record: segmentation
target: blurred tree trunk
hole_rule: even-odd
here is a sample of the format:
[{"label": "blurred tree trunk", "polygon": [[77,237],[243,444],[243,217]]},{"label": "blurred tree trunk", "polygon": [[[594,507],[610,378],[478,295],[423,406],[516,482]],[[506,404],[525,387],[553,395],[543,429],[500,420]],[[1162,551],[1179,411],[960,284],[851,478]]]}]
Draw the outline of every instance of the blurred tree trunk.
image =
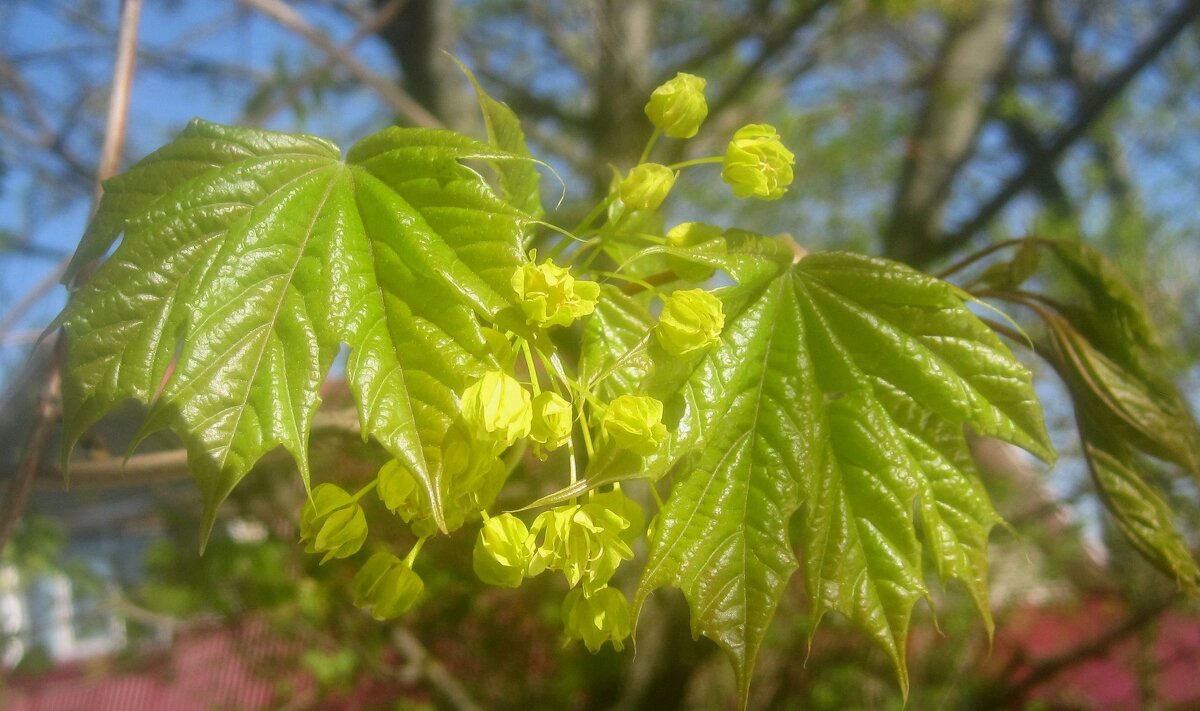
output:
[{"label": "blurred tree trunk", "polygon": [[884,252],[892,258],[911,262],[929,250],[939,235],[954,180],[972,153],[985,118],[985,109],[994,79],[1005,63],[1006,43],[1014,16],[1014,2],[1010,0],[982,0],[971,5],[964,15],[949,23],[946,36],[929,78],[925,96],[910,138],[890,222],[884,233]]},{"label": "blurred tree trunk", "polygon": [[593,184],[597,196],[606,192],[611,175],[607,164],[627,167],[636,162],[650,133],[643,112],[643,105],[650,90],[651,58],[654,30],[654,5],[652,0],[594,0],[592,8],[599,57],[592,80],[595,91],[592,118],[593,155],[602,158],[594,162]]},{"label": "blurred tree trunk", "polygon": [[[458,29],[455,22],[453,0],[407,0],[399,13],[379,30],[379,35],[387,44],[403,71],[405,90],[448,127],[469,134],[476,134],[481,124],[478,109],[466,79],[448,54],[453,52],[458,38]],[[389,0],[374,0],[376,7],[383,7]]]}]

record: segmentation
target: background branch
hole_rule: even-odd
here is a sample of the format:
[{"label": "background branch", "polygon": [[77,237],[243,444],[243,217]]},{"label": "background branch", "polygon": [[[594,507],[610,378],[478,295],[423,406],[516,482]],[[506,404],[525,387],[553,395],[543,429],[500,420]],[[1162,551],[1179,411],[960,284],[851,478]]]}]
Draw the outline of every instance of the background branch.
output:
[{"label": "background branch", "polygon": [[1121,96],[1126,87],[1189,27],[1200,15],[1200,0],[1186,0],[1163,20],[1153,37],[1129,57],[1125,64],[1104,80],[1097,83],[1096,87],[1079,105],[1072,120],[1038,153],[1030,157],[1021,170],[1013,176],[962,225],[943,239],[923,243],[913,255],[913,261],[918,264],[926,263],[965,244],[985,227],[1017,196],[1033,184],[1038,176],[1058,162],[1065,152],[1095,124],[1111,104]]},{"label": "background branch", "polygon": [[[55,335],[52,361],[34,413],[34,423],[15,474],[0,506],[0,551],[4,547],[25,507],[37,472],[61,413],[61,369],[65,354],[63,340]],[[125,139],[129,102],[136,61],[138,32],[142,0],[123,0],[105,135],[93,193],[92,211],[94,211],[102,191],[102,181],[117,172]]]},{"label": "background branch", "polygon": [[346,49],[336,43],[326,34],[312,25],[295,10],[280,0],[239,0],[244,5],[254,9],[269,17],[287,29],[301,36],[344,67],[358,79],[375,91],[386,104],[399,115],[419,127],[438,128],[442,126],[440,121],[392,80],[375,73]]}]

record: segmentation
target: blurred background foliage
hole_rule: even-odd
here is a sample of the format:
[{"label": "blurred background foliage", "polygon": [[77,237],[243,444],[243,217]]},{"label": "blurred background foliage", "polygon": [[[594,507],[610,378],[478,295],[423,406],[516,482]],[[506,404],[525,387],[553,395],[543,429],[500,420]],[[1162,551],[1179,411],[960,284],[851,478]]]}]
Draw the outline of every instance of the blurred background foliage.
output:
[{"label": "blurred background foliage", "polygon": [[[665,162],[720,153],[735,128],[750,121],[774,123],[797,156],[795,183],[786,199],[771,203],[733,201],[715,171],[691,171],[674,190],[666,227],[686,218],[792,236],[804,249],[848,249],[883,254],[934,272],[989,242],[1027,235],[1078,240],[1106,254],[1137,290],[1162,337],[1171,378],[1193,402],[1200,379],[1200,179],[1200,2],[1193,0],[368,0],[169,0],[143,8],[125,165],[156,147],[192,117],[323,134],[345,145],[387,123],[444,125],[473,134],[483,130],[470,87],[447,53],[454,53],[523,118],[532,150],[564,178],[543,180],[544,199],[558,223],[572,224],[607,187],[613,171],[634,164],[651,129],[641,110],[652,87],[682,70],[707,77],[711,115],[696,140],[664,143]],[[76,622],[98,609],[119,621],[104,673],[129,673],[144,652],[163,649],[196,626],[237,631],[262,675],[273,680],[272,708],[724,708],[734,696],[732,678],[713,644],[691,641],[682,600],[670,590],[656,595],[639,631],[636,654],[588,653],[561,643],[557,588],[542,578],[514,591],[483,588],[470,572],[470,536],[434,540],[425,553],[426,602],[399,626],[375,623],[351,605],[351,567],[338,560],[321,567],[295,543],[303,490],[282,461],[269,461],[235,493],[205,557],[196,556],[197,505],[171,440],[148,443],[165,457],[153,470],[120,475],[120,456],[137,423],[116,416],[83,447],[88,460],[72,494],[61,494],[61,473],[48,464],[26,515],[4,551],[4,593],[47,575],[70,581]],[[1173,598],[1173,585],[1136,556],[1099,505],[1073,425],[1070,401],[1058,381],[1042,377],[1040,388],[1063,460],[1051,473],[994,441],[974,443],[985,481],[1010,527],[992,536],[997,638],[992,644],[961,587],[935,592],[937,617],[922,605],[910,644],[911,709],[1064,708],[1195,708],[1200,699],[1170,687],[1163,631],[1197,627],[1193,606]],[[120,1],[5,0],[0,6],[0,456],[0,480],[12,476],[47,355],[30,349],[65,297],[54,276],[83,230],[101,146]],[[760,660],[751,706],[760,709],[901,709],[903,704],[886,658],[841,620],[828,620],[813,641],[796,579]],[[335,424],[315,436],[313,469],[321,479],[353,486],[373,477],[380,456]],[[1196,485],[1149,460],[1145,471],[1170,498],[1194,551],[1199,528]],[[14,680],[53,668],[63,658],[6,622]],[[1130,684],[1105,698],[1078,675],[1100,659]],[[1067,302],[1079,295],[1069,273],[1039,269],[1036,287]],[[514,507],[538,492],[540,462],[528,460],[530,491],[512,493]],[[349,401],[334,383],[325,404],[334,417]],[[402,545],[411,535],[397,522],[381,538]],[[1058,646],[1036,647],[1038,629],[1050,630]]]}]

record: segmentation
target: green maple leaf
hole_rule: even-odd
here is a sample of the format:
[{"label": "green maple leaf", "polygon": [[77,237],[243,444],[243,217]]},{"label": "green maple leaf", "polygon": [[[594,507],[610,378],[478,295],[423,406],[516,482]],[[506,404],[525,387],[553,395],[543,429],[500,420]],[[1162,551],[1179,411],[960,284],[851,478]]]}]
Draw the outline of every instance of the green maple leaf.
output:
[{"label": "green maple leaf", "polygon": [[[920,508],[929,550],[943,576],[961,578],[986,612],[986,538],[996,517],[969,462],[963,426],[1018,444],[1049,460],[1054,458],[1027,370],[967,307],[958,289],[898,264],[859,255],[812,254],[791,268],[775,254],[773,275],[763,270],[720,292],[727,320],[719,345],[687,362],[662,362],[646,386],[664,397],[675,436],[644,464],[650,476],[673,470],[678,478],[659,520],[635,606],[660,585],[681,587],[692,608],[693,630],[718,642],[732,659],[744,700],[756,653],[796,561],[786,530],[797,511],[805,578],[817,618],[832,609],[854,620],[889,654],[906,689],[904,647],[912,604],[925,594],[914,508]],[[584,486],[628,476],[612,465],[591,474]]]},{"label": "green maple leaf", "polygon": [[106,185],[106,195],[75,260],[79,266],[106,252],[120,234],[121,244],[73,298],[62,316],[69,346],[64,393],[66,456],[82,432],[116,404],[130,397],[152,405],[145,431],[169,425],[183,437],[204,497],[206,536],[218,505],[263,454],[281,445],[294,455],[307,485],[307,438],[323,381],[342,342],[350,348],[346,377],[358,404],[363,437],[373,437],[418,475],[440,524],[440,439],[458,412],[457,393],[494,362],[480,330],[480,320],[518,330],[509,278],[521,262],[529,217],[500,198],[464,161],[521,162],[524,158],[447,131],[391,128],[360,141],[343,160],[336,146],[317,138],[219,126],[195,121],[178,138]]}]

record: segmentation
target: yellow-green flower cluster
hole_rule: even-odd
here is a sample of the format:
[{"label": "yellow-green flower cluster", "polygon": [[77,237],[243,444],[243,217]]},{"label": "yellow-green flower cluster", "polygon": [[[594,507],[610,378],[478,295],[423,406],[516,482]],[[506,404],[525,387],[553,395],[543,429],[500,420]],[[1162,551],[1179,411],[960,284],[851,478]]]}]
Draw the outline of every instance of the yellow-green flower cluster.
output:
[{"label": "yellow-green flower cluster", "polygon": [[515,441],[528,435],[532,425],[532,405],[530,393],[516,379],[501,371],[488,371],[482,378],[466,388],[461,398],[461,407],[463,419],[474,434],[482,440],[495,442],[504,447],[511,446]]},{"label": "yellow-green flower cluster", "polygon": [[523,522],[512,514],[504,513],[487,519],[482,527],[473,552],[473,567],[479,579],[488,584],[503,587],[518,587],[528,574],[536,552],[535,538]]},{"label": "yellow-green flower cluster", "polygon": [[624,595],[616,588],[606,587],[589,596],[580,589],[572,589],[563,601],[562,614],[566,636],[572,640],[582,640],[590,652],[597,653],[605,642],[611,642],[615,651],[621,651],[631,631],[631,615],[629,605]]},{"label": "yellow-green flower cluster", "polygon": [[407,611],[416,603],[424,588],[424,583],[408,562],[386,552],[381,552],[373,555],[356,575],[353,582],[354,600],[356,606],[369,610],[376,620],[385,620],[395,618]]},{"label": "yellow-green flower cluster", "polygon": [[707,348],[717,341],[723,329],[725,320],[722,302],[712,294],[701,289],[678,290],[664,298],[660,319],[654,330],[656,338],[665,351],[676,356],[686,356]]},{"label": "yellow-green flower cluster", "polygon": [[738,198],[753,197],[766,200],[778,199],[785,193],[793,178],[794,154],[783,145],[775,128],[764,124],[750,124],[738,130],[728,145],[723,161],[722,177]]},{"label": "yellow-green flower cluster", "polygon": [[531,532],[535,536],[540,534],[544,537],[537,553],[541,566],[562,572],[572,588],[582,582],[584,593],[589,595],[607,584],[623,560],[631,559],[633,554],[622,533],[631,523],[605,506],[590,502],[581,505],[575,504],[556,507],[542,513],[535,520]]},{"label": "yellow-green flower cluster", "polygon": [[541,513],[530,528],[510,513],[489,517],[482,526],[473,551],[473,566],[479,578],[486,583],[506,587],[518,587],[525,577],[535,576],[548,569],[561,572],[573,590],[564,609],[564,622],[569,639],[582,639],[594,653],[604,641],[612,641],[617,650],[629,633],[628,610],[623,595],[607,586],[619,565],[634,556],[630,545],[643,531],[646,521],[639,506],[618,490],[598,494],[592,493],[586,503],[557,506]]},{"label": "yellow-green flower cluster", "polygon": [[618,446],[643,456],[651,454],[668,438],[667,429],[662,422],[663,404],[653,397],[626,394],[619,396],[609,403],[601,422],[602,431]]},{"label": "yellow-green flower cluster", "polygon": [[537,443],[540,449],[554,450],[566,444],[571,437],[573,425],[573,413],[571,403],[556,393],[545,390],[532,400],[533,417],[530,438]]},{"label": "yellow-green flower cluster", "polygon": [[[502,450],[495,441],[477,440],[461,425],[457,423],[449,427],[442,444],[439,482],[443,517],[448,531],[455,531],[471,517],[490,504],[501,488],[507,475],[507,469],[498,455]],[[437,528],[426,492],[411,469],[403,463],[395,460],[384,463],[377,475],[379,496],[385,506],[410,526],[417,537],[425,537],[435,534]]]},{"label": "yellow-green flower cluster", "polygon": [[694,137],[708,114],[708,108],[704,94],[706,79],[686,73],[678,73],[675,77],[656,88],[644,110],[653,125],[662,131],[666,136],[674,138],[689,138]]},{"label": "yellow-green flower cluster", "polygon": [[618,186],[618,194],[625,205],[634,210],[655,210],[662,204],[673,186],[677,176],[676,172],[665,166],[653,163],[643,163],[633,168]]},{"label": "yellow-green flower cluster", "polygon": [[528,323],[542,327],[568,325],[578,318],[592,313],[599,294],[599,285],[595,282],[575,279],[566,268],[560,267],[547,260],[540,264],[526,263],[512,275],[511,284],[516,293]]},{"label": "yellow-green flower cluster", "polygon": [[344,558],[354,554],[360,549],[367,536],[367,525],[364,513],[356,498],[335,484],[325,483],[314,488],[302,511],[300,526],[300,535],[307,553],[325,553],[322,564],[333,558]]}]

